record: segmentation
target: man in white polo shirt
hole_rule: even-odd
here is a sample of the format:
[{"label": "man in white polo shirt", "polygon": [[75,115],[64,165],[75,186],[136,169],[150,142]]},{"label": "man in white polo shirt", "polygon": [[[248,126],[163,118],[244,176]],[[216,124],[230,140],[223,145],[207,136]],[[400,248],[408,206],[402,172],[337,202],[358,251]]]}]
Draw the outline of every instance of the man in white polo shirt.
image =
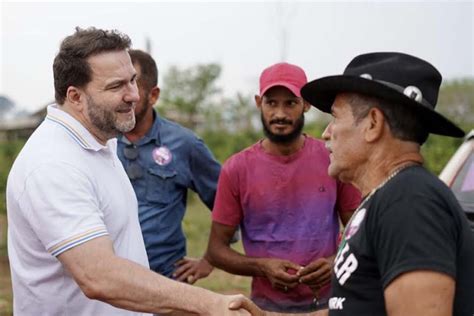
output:
[{"label": "man in white polo shirt", "polygon": [[91,28],[85,30],[77,28],[75,34],[64,38],[53,65],[56,105],[49,106],[46,119],[29,139],[12,167],[7,183],[7,203],[9,227],[8,249],[11,266],[14,297],[14,314],[19,315],[131,315],[130,311],[156,313],[162,313],[173,310],[179,313],[188,312],[205,315],[249,315],[244,311],[230,311],[228,307],[232,299],[243,299],[239,297],[219,295],[206,290],[170,280],[150,271],[138,220],[137,203],[133,189],[116,154],[116,134],[130,131],[135,125],[134,108],[139,96],[135,80],[136,74],[127,51],[131,45],[129,37],[116,31],[107,31]]}]

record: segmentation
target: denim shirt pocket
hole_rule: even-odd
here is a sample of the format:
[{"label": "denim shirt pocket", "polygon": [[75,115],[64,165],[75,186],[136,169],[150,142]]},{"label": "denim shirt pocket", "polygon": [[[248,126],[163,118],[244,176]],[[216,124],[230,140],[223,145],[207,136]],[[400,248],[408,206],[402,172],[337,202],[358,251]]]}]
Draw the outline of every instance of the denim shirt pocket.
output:
[{"label": "denim shirt pocket", "polygon": [[172,202],[176,190],[176,186],[175,182],[177,173],[176,170],[160,167],[162,166],[155,166],[148,169],[147,179],[147,186],[146,199],[151,202],[164,204]]}]

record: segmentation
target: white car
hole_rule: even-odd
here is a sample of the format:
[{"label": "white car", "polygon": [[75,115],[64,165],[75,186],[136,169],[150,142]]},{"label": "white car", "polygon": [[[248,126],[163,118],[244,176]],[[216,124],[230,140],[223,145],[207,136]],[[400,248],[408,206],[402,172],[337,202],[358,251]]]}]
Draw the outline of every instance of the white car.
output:
[{"label": "white car", "polygon": [[472,131],[466,136],[465,140],[449,161],[440,174],[440,179],[446,183],[453,191],[466,214],[474,232],[474,130],[470,130]]}]

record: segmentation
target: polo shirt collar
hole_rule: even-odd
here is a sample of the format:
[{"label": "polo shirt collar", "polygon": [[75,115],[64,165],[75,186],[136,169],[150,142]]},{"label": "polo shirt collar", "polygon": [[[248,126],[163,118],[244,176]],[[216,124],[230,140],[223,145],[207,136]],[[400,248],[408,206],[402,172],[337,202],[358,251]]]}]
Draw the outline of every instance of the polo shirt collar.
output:
[{"label": "polo shirt collar", "polygon": [[98,151],[103,149],[107,149],[108,147],[101,144],[97,141],[94,137],[78,120],[73,117],[68,113],[60,109],[60,107],[56,104],[52,104],[47,107],[47,114],[46,119],[62,126],[68,133],[79,145],[88,150]]}]

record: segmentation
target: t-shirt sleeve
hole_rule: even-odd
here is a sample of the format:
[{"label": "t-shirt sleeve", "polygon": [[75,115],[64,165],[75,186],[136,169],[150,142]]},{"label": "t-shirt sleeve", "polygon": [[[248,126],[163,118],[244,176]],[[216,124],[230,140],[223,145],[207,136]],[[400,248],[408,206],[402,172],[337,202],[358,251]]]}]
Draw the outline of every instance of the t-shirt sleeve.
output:
[{"label": "t-shirt sleeve", "polygon": [[236,226],[240,224],[243,215],[240,200],[240,196],[238,190],[237,176],[230,174],[229,165],[224,165],[220,173],[214,207],[212,213],[212,220],[218,223],[231,226]]},{"label": "t-shirt sleeve", "polygon": [[457,233],[455,227],[455,222],[448,206],[435,196],[423,196],[419,194],[415,194],[410,197],[404,197],[388,203],[381,202],[382,206],[378,207],[376,212],[380,212],[380,216],[375,216],[368,234],[374,247],[374,251],[381,275],[382,283],[385,289],[397,276],[403,273],[416,270],[430,270],[444,273],[456,277],[456,247]]},{"label": "t-shirt sleeve", "polygon": [[24,191],[19,199],[20,206],[29,224],[44,246],[53,256],[57,256],[67,250],[98,237],[108,234],[104,221],[103,214],[100,210],[93,185],[86,175],[78,170],[73,166],[66,164],[46,164],[33,171],[26,180]]},{"label": "t-shirt sleeve", "polygon": [[340,213],[351,212],[355,210],[359,206],[361,199],[361,195],[359,191],[355,187],[350,184],[343,183],[337,180],[337,193],[336,210]]}]

